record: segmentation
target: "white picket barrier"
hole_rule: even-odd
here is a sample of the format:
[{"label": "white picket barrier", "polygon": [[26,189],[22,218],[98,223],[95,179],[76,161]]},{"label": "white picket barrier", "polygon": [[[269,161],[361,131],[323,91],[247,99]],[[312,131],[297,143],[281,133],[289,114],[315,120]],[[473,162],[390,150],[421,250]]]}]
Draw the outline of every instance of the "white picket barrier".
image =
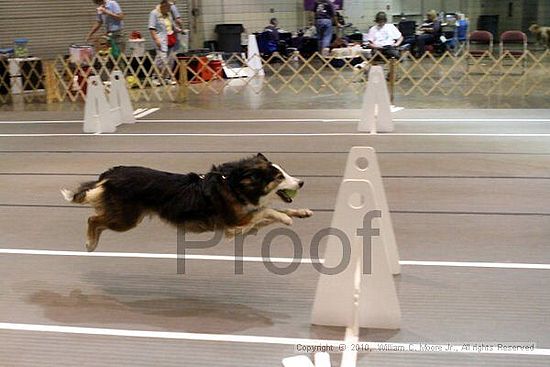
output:
[{"label": "white picket barrier", "polygon": [[110,133],[115,132],[118,125],[125,123],[135,123],[134,111],[132,105],[127,88],[123,73],[120,71],[114,71],[111,75],[110,81],[111,85],[109,97],[107,97],[103,84],[99,76],[90,76],[88,79],[88,87],[85,105],[84,122],[83,131],[87,133]]},{"label": "white picket barrier", "polygon": [[383,132],[393,132],[394,126],[391,114],[391,109],[389,93],[384,75],[383,67],[379,65],[375,65],[370,68],[369,72],[367,86],[363,98],[363,102],[360,120],[358,126],[358,130],[364,132],[376,133]]},{"label": "white picket barrier", "polygon": [[[343,181],[340,185],[331,227],[337,230],[347,238],[351,247],[350,261],[347,267],[337,274],[321,274],[319,280],[312,313],[312,324],[347,327],[354,333],[358,333],[360,327],[391,329],[398,329],[400,325],[401,313],[392,273],[400,269],[394,266],[393,272],[388,260],[395,261],[389,254],[387,241],[390,236],[381,234],[391,228],[383,219],[385,195],[380,195],[383,190],[374,151],[369,149],[355,148],[350,152]],[[329,269],[337,267],[342,259],[342,239],[334,236],[327,238],[324,267]]]}]

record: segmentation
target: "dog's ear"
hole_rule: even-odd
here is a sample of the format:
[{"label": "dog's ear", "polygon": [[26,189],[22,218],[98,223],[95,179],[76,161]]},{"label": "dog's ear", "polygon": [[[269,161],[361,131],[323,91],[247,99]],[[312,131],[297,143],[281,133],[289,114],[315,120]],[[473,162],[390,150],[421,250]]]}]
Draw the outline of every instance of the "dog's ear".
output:
[{"label": "dog's ear", "polygon": [[269,162],[269,161],[262,153],[258,153],[257,156],[257,158],[259,158],[267,162]]}]

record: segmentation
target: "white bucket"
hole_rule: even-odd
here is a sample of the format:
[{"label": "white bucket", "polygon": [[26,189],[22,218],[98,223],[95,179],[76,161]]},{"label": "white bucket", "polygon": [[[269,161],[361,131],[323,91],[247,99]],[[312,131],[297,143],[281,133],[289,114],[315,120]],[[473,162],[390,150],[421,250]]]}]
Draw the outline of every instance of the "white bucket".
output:
[{"label": "white bucket", "polygon": [[69,49],[70,58],[70,62],[77,64],[88,64],[93,57],[94,52],[92,46],[86,45],[78,45],[72,44]]},{"label": "white bucket", "polygon": [[128,42],[128,46],[132,57],[143,57],[145,54],[145,39],[141,38],[142,39],[129,39]]}]

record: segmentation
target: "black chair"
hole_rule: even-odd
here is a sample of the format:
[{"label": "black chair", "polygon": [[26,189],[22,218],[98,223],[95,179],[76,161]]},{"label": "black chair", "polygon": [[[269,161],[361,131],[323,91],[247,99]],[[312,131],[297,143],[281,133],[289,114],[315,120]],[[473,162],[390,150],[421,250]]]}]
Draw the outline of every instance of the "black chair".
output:
[{"label": "black chair", "polygon": [[398,23],[398,28],[402,35],[404,39],[402,43],[402,45],[412,45],[415,43],[416,29],[416,23],[415,21],[407,20],[403,20]]}]

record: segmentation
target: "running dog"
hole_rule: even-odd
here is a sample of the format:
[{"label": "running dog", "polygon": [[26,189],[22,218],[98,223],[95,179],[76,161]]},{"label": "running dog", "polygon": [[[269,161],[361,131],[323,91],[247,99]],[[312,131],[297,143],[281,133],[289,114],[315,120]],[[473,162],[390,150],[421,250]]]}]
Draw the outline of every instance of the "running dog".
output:
[{"label": "running dog", "polygon": [[544,26],[540,26],[537,24],[533,24],[529,27],[529,31],[535,35],[537,42],[538,43],[549,48],[550,48],[550,27]]},{"label": "running dog", "polygon": [[288,174],[279,166],[270,162],[262,153],[252,157],[211,167],[211,171],[203,175],[195,173],[181,174],[165,172],[142,167],[121,166],[112,168],[101,174],[97,181],[85,182],[75,191],[62,189],[61,193],[66,200],[74,203],[91,205],[96,213],[88,219],[86,248],[90,252],[96,249],[101,233],[106,229],[122,232],[135,228],[146,215],[157,215],[163,220],[175,226],[182,226],[188,232],[199,232],[223,230],[226,236],[230,237],[275,223],[292,224],[292,217],[303,218],[312,216],[313,212],[308,209],[273,209],[268,206],[277,197],[288,204],[292,202],[292,193],[301,188],[304,182]]}]

